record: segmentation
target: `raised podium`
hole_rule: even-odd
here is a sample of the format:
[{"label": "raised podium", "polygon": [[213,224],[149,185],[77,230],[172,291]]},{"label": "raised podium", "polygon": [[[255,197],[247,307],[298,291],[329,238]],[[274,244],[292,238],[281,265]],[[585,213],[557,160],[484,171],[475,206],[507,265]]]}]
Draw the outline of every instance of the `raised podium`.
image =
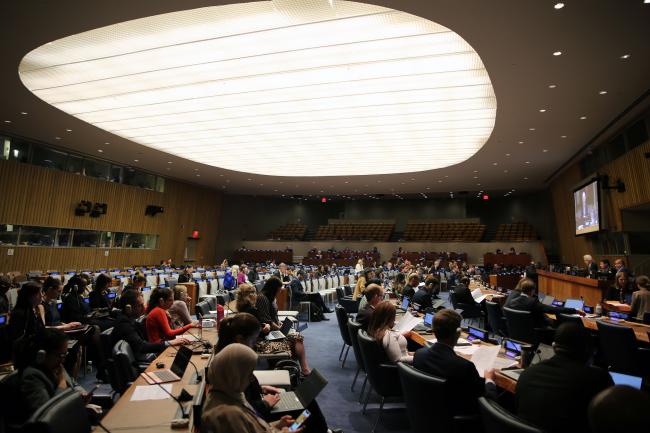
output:
[{"label": "raised podium", "polygon": [[546,271],[542,270],[538,270],[538,291],[551,295],[558,299],[579,298],[583,298],[586,305],[594,306],[602,301],[609,285],[609,281],[581,277]]}]

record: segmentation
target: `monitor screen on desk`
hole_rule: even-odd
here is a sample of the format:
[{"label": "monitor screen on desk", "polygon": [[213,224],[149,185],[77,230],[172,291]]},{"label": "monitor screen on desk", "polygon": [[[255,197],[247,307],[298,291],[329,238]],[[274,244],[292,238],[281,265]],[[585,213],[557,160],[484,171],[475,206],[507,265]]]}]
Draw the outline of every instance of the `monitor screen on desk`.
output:
[{"label": "monitor screen on desk", "polygon": [[611,311],[609,312],[609,316],[611,319],[620,320],[627,320],[629,317],[629,315],[625,313],[619,312]]},{"label": "monitor screen on desk", "polygon": [[560,300],[553,300],[552,303],[552,305],[558,307],[562,307],[564,306],[564,302]]},{"label": "monitor screen on desk", "polygon": [[641,389],[642,383],[642,377],[633,376],[614,372],[610,372],[610,375],[615,385],[625,385],[630,386],[637,389]]},{"label": "monitor screen on desk", "polygon": [[599,184],[598,180],[591,180],[590,182],[574,191],[575,235],[582,235],[601,231],[600,214]]},{"label": "monitor screen on desk", "polygon": [[426,313],[423,322],[427,327],[431,327],[434,315],[434,313]]},{"label": "monitor screen on desk", "polygon": [[7,322],[7,314],[4,314],[0,315],[0,326],[5,325]]},{"label": "monitor screen on desk", "polygon": [[402,300],[401,309],[405,311],[409,308],[408,307],[410,302],[409,298],[405,298]]},{"label": "monitor screen on desk", "polygon": [[481,340],[486,341],[487,339],[487,331],[477,328],[472,327],[468,327],[468,335],[467,339],[468,341]]},{"label": "monitor screen on desk", "polygon": [[518,341],[508,339],[504,339],[504,341],[505,355],[511,358],[516,358],[516,357],[521,355],[521,343],[517,342]]},{"label": "monitor screen on desk", "polygon": [[567,299],[564,305],[565,308],[572,308],[578,310],[582,310],[584,306],[584,301],[581,299]]}]

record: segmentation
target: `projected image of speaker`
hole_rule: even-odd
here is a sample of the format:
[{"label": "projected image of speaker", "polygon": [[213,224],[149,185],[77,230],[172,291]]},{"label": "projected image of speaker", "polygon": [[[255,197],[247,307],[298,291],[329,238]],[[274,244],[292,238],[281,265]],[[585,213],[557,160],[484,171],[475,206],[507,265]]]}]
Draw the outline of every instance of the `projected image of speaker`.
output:
[{"label": "projected image of speaker", "polygon": [[592,179],[586,184],[574,190],[575,235],[580,235],[597,232],[601,230],[599,182],[597,179]]},{"label": "projected image of speaker", "polygon": [[148,205],[145,210],[145,215],[148,216],[152,216],[152,217],[159,213],[164,213],[164,208],[160,206],[150,205]]}]

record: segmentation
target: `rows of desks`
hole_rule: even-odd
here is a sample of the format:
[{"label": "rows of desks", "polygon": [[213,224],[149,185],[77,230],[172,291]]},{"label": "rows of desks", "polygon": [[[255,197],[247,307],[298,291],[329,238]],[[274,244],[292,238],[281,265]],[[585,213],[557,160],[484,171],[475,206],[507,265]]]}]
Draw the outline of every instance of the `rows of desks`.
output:
[{"label": "rows of desks", "polygon": [[[189,427],[180,429],[171,427],[171,421],[176,418],[179,411],[178,404],[171,398],[156,400],[130,401],[137,386],[150,386],[159,387],[155,385],[149,385],[143,377],[139,376],[133,384],[129,387],[103,419],[102,423],[110,432],[130,432],[135,433],[172,431],[177,432],[187,432],[192,431],[193,419],[193,413],[190,413]],[[171,382],[173,395],[178,396],[183,388],[194,396],[199,388],[198,384],[190,383],[197,376],[192,365],[188,365],[181,381]],[[163,362],[166,368],[170,368],[177,351],[174,347],[170,346],[162,353],[156,359],[145,371],[157,371],[156,362]],[[202,358],[200,354],[194,354],[191,359],[202,375],[209,360]],[[207,328],[203,330],[203,338],[215,345],[217,338],[216,328]],[[184,403],[186,413],[191,411],[191,402]]]}]

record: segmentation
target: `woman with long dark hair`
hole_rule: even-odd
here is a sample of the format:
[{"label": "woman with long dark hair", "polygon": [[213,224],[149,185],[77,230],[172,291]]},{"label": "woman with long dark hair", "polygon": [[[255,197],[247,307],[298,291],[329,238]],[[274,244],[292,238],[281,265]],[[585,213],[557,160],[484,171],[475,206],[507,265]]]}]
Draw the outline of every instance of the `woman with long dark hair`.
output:
[{"label": "woman with long dark hair", "polygon": [[185,333],[188,329],[199,326],[198,320],[177,329],[172,329],[171,324],[171,318],[167,310],[171,307],[174,301],[173,295],[171,289],[167,288],[155,288],[150,297],[147,309],[146,327],[148,340],[154,343],[158,343],[164,340],[172,340],[178,335]]}]

